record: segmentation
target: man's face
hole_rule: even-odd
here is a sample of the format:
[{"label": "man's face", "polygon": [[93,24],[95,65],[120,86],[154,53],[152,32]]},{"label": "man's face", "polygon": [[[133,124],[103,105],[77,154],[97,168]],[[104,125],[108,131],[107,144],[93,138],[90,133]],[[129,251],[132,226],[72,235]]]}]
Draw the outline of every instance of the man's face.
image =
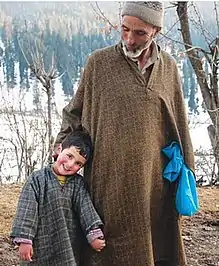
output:
[{"label": "man's face", "polygon": [[81,155],[80,155],[79,151],[76,147],[72,146],[72,147],[64,149],[65,150],[60,151],[58,156],[57,160],[54,165],[54,170],[56,174],[66,176],[72,175],[76,173],[86,162],[86,159]]},{"label": "man's face", "polygon": [[121,37],[127,53],[129,53],[134,57],[138,57],[143,51],[144,50],[148,48],[147,44],[151,43],[151,41],[155,35],[157,30],[156,29],[153,25],[149,24],[147,24],[141,20],[135,17],[129,16],[123,16],[122,20],[121,33]]}]

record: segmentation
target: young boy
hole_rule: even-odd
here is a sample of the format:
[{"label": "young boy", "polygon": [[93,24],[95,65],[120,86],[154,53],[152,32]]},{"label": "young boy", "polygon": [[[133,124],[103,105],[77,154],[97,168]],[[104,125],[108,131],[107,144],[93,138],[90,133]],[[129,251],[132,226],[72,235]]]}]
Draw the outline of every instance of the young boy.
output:
[{"label": "young boy", "polygon": [[77,265],[78,257],[78,229],[80,232],[78,221],[91,246],[97,251],[101,251],[105,246],[105,242],[101,227],[103,224],[92,203],[84,184],[82,176],[77,173],[80,168],[84,166],[91,156],[91,151],[92,147],[89,135],[83,131],[78,131],[69,134],[59,147],[57,160],[51,165],[32,173],[26,182],[22,190],[19,200],[16,214],[12,228],[11,236],[14,243],[19,245],[19,251],[20,259],[24,262],[20,265],[61,266],[72,266]]}]

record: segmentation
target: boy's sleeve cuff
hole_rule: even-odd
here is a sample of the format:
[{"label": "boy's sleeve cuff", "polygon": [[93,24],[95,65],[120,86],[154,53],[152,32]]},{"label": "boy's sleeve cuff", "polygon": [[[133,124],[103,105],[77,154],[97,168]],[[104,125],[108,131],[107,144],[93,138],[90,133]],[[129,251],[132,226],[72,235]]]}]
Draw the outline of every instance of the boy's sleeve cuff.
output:
[{"label": "boy's sleeve cuff", "polygon": [[33,245],[32,244],[32,240],[23,238],[16,237],[13,239],[13,243],[16,245],[18,245],[22,243],[27,244]]},{"label": "boy's sleeve cuff", "polygon": [[94,240],[100,238],[104,238],[104,235],[101,229],[99,228],[91,230],[90,230],[86,237],[89,244]]}]

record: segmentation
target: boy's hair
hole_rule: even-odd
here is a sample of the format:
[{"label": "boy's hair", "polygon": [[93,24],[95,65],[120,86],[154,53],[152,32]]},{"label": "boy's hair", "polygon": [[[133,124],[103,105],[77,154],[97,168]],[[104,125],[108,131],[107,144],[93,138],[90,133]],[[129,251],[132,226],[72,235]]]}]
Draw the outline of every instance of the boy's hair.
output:
[{"label": "boy's hair", "polygon": [[62,141],[62,150],[73,146],[77,148],[79,150],[79,154],[83,156],[87,161],[90,159],[92,152],[92,142],[90,137],[87,131],[83,130],[78,130],[80,131],[75,131],[68,134],[66,138]]}]

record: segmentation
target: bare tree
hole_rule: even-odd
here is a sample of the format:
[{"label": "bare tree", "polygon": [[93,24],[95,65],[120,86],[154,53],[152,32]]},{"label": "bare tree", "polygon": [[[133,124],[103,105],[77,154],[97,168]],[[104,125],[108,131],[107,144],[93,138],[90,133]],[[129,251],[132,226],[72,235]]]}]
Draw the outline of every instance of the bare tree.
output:
[{"label": "bare tree", "polygon": [[[0,173],[2,171],[2,167],[5,159],[6,148],[2,148],[4,149],[1,149],[1,153],[0,164]],[[3,183],[3,179],[1,175],[0,176],[0,185],[4,184]]]},{"label": "bare tree", "polygon": [[207,151],[203,149],[198,149],[200,150],[195,150],[196,164],[196,170],[197,168],[196,175],[197,180],[196,178],[197,185],[203,186],[210,186],[215,185],[217,174],[216,176],[215,169],[216,164],[215,163],[215,159],[214,154],[209,151],[207,153]]},{"label": "bare tree", "polygon": [[[202,34],[205,38],[206,43],[210,49],[207,51],[194,45],[192,41],[191,35],[191,31],[188,10],[188,2],[182,1],[184,2],[175,2],[177,9],[177,13],[180,23],[180,30],[184,43],[185,49],[190,61],[196,75],[197,79],[203,98],[204,103],[211,120],[212,125],[208,126],[208,131],[217,165],[218,170],[219,168],[219,108],[218,87],[219,48],[219,34],[210,42],[206,31],[204,30],[203,23],[200,16],[197,24],[199,25],[202,31]],[[206,73],[203,63],[203,57],[207,61],[211,70],[210,73]],[[215,10],[217,26],[219,33],[219,28],[217,7],[215,2]],[[217,178],[216,183],[219,179],[219,172]],[[194,10],[197,12],[197,9]]]},{"label": "bare tree", "polygon": [[24,53],[24,49],[22,45],[18,39],[18,41],[20,48],[25,59],[29,67],[32,72],[36,77],[38,81],[42,84],[43,88],[42,88],[45,93],[46,93],[47,97],[47,121],[48,133],[48,137],[47,139],[49,144],[48,157],[48,162],[52,163],[52,148],[53,144],[52,125],[52,110],[53,86],[54,82],[58,77],[57,70],[55,66],[55,61],[54,54],[52,54],[52,57],[49,69],[47,71],[44,60],[44,56],[47,51],[43,44],[43,33],[39,38],[35,38],[33,43],[28,47],[28,51]]},{"label": "bare tree", "polygon": [[18,182],[26,179],[35,168],[36,164],[43,166],[47,157],[48,146],[46,140],[47,133],[46,120],[42,115],[34,115],[29,111],[27,110],[25,102],[25,91],[21,88],[16,96],[15,96],[12,89],[4,89],[1,86],[1,108],[0,110],[1,128],[0,140],[2,152],[1,150],[0,170],[1,182],[5,179],[9,181],[14,181]]}]

